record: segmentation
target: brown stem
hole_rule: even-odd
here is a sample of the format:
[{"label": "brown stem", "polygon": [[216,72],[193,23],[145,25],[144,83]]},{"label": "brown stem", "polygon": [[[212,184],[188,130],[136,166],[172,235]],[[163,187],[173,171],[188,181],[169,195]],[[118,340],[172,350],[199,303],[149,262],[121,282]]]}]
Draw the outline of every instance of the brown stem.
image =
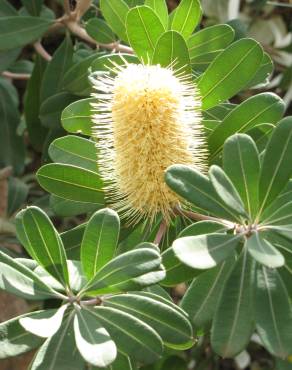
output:
[{"label": "brown stem", "polygon": [[45,60],[50,61],[52,60],[52,56],[45,50],[40,41],[38,41],[34,43],[34,48],[37,53],[45,59]]},{"label": "brown stem", "polygon": [[192,211],[182,210],[181,208],[177,208],[174,210],[175,214],[187,217],[193,220],[200,221],[213,221],[221,223],[231,228],[233,228],[235,224],[226,220],[210,216],[204,215]]},{"label": "brown stem", "polygon": [[165,221],[166,220],[162,220],[162,221],[159,228],[154,240],[154,244],[155,244],[159,245],[162,239],[165,234],[167,229],[167,225]]},{"label": "brown stem", "polygon": [[2,74],[2,76],[10,79],[21,80],[28,80],[31,76],[30,74],[22,73],[15,73],[7,71],[4,71],[0,74]]},{"label": "brown stem", "polygon": [[92,3],[92,0],[77,0],[77,4],[75,10],[75,11],[77,15],[77,19],[80,19],[87,11],[90,7]]},{"label": "brown stem", "polygon": [[65,13],[69,15],[71,12],[70,0],[64,0],[64,7]]},{"label": "brown stem", "polygon": [[116,43],[107,44],[97,43],[94,39],[89,36],[84,28],[79,25],[76,21],[69,18],[65,18],[64,17],[63,22],[68,28],[71,32],[85,41],[96,46],[104,48],[110,50],[114,50],[119,52],[123,52],[131,54],[133,54],[133,50],[130,47]]}]

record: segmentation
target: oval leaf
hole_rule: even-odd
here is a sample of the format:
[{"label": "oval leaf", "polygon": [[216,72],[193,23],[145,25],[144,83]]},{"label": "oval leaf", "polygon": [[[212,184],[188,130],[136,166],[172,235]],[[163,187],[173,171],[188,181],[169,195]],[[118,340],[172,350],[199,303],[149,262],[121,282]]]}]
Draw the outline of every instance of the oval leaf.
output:
[{"label": "oval leaf", "polygon": [[39,208],[32,206],[20,211],[16,218],[16,228],[18,237],[30,255],[54,277],[60,282],[65,285],[69,284],[68,268],[67,267],[66,255],[64,247],[60,237],[47,215]]},{"label": "oval leaf", "polygon": [[238,245],[242,237],[239,235],[215,234],[210,234],[195,236],[188,236],[180,238],[174,241],[173,248],[176,255],[182,262],[191,267],[199,269],[205,269],[213,267],[228,257]]},{"label": "oval leaf", "polygon": [[200,79],[199,78],[198,86],[201,92],[203,107],[204,110],[208,109],[225,100],[233,96],[243,88],[255,74],[261,63],[263,56],[263,51],[260,45],[255,41],[251,39],[241,39],[231,45],[220,54],[211,64]]},{"label": "oval leaf", "polygon": [[139,6],[134,8],[133,8],[128,12],[126,20],[127,33],[130,44],[135,51],[140,60],[146,63],[151,59],[154,53],[156,43],[158,39],[163,33],[165,30],[159,18],[156,14],[150,7],[146,6]]},{"label": "oval leaf", "polygon": [[97,211],[89,220],[85,229],[81,247],[81,258],[83,271],[89,280],[107,263],[112,259],[116,251],[119,236],[120,224],[118,214],[114,211],[108,208]]},{"label": "oval leaf", "polygon": [[257,280],[254,307],[255,311],[256,327],[262,341],[265,346],[273,355],[285,358],[291,354],[292,332],[292,309],[287,290],[277,270],[267,268],[263,266],[257,268]]},{"label": "oval leaf", "polygon": [[253,140],[248,135],[242,134],[236,134],[231,137],[225,142],[223,154],[223,164],[225,172],[230,178],[244,203],[249,215],[253,218],[255,216],[258,209],[258,186],[260,167],[259,154],[256,146]]},{"label": "oval leaf", "polygon": [[91,365],[104,368],[113,362],[117,355],[117,351],[116,346],[105,328],[102,326],[90,310],[82,309],[77,311],[74,320],[74,329],[76,344],[79,351],[84,359]]},{"label": "oval leaf", "polygon": [[259,213],[270,204],[287,184],[292,172],[292,169],[290,164],[290,160],[292,156],[292,117],[287,117],[280,121],[276,127],[270,139],[265,152],[259,182],[259,195],[260,209]]},{"label": "oval leaf", "polygon": [[260,234],[256,232],[252,236],[247,239],[246,244],[248,251],[253,258],[263,265],[272,268],[277,268],[282,266],[285,264],[285,260],[282,254],[268,241],[263,238]]},{"label": "oval leaf", "polygon": [[63,198],[78,201],[91,203],[102,204],[104,203],[103,183],[99,175],[94,172],[72,165],[54,164],[49,164],[40,168],[37,173],[37,177],[40,184],[45,190]]},{"label": "oval leaf", "polygon": [[230,274],[224,286],[215,315],[211,332],[211,343],[214,351],[223,357],[233,357],[239,353],[245,348],[249,341],[254,328],[252,311],[251,292],[252,276],[253,272],[252,265],[252,260],[244,249],[241,255]]},{"label": "oval leaf", "polygon": [[192,33],[198,24],[199,24],[202,13],[201,5],[199,0],[182,0],[174,11],[172,15],[172,19],[170,27],[171,29],[179,32],[183,37],[188,38]]}]

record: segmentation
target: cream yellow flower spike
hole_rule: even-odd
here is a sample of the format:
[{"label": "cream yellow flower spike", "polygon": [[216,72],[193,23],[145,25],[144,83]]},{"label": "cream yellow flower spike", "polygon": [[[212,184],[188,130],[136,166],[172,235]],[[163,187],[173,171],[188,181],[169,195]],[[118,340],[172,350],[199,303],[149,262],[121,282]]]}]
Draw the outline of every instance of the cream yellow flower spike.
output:
[{"label": "cream yellow flower spike", "polygon": [[105,191],[111,205],[134,224],[146,216],[152,222],[157,214],[161,213],[166,222],[170,220],[174,207],[180,203],[179,198],[167,186],[164,181],[164,173],[168,166],[175,164],[191,165],[202,171],[206,166],[206,153],[203,129],[201,125],[201,101],[197,88],[184,75],[176,76],[171,67],[163,69],[160,65],[127,64],[123,66],[115,66],[112,72],[98,77],[92,81],[97,92],[93,95],[97,102],[93,105],[95,112],[93,116],[94,126],[93,135],[96,139],[99,153],[99,167],[101,175],[105,182]]}]

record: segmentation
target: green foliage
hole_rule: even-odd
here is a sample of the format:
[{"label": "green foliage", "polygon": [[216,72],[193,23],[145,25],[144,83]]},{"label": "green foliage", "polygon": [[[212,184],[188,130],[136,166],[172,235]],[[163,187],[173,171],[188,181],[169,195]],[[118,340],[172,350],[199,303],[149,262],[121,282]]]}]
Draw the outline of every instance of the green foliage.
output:
[{"label": "green foliage", "polygon": [[[35,207],[29,207],[17,216],[17,230],[19,238],[28,252],[36,262],[36,266],[30,269],[2,253],[0,254],[1,274],[1,288],[28,299],[46,299],[54,297],[64,302],[58,309],[50,309],[32,313],[11,321],[1,324],[2,330],[10,329],[4,335],[5,345],[1,347],[0,354],[1,358],[26,352],[42,343],[33,336],[48,338],[41,347],[31,366],[37,370],[49,366],[76,366],[75,361],[82,367],[83,360],[95,366],[109,366],[115,359],[118,351],[130,356],[139,361],[147,363],[157,360],[162,352],[163,344],[174,348],[189,348],[192,344],[192,329],[185,313],[163,298],[152,293],[139,293],[138,291],[161,280],[165,275],[157,247],[148,243],[138,246],[133,250],[124,254],[116,255],[117,242],[120,228],[118,215],[107,209],[95,213],[86,226],[81,247],[81,264],[67,260],[66,252],[60,236],[44,212]],[[74,356],[66,357],[76,344],[78,352]],[[21,336],[21,340],[15,340],[16,332]],[[132,294],[121,294],[132,290]],[[112,297],[109,293],[119,293]],[[64,337],[68,339],[63,346]],[[99,230],[97,236],[94,230]]]},{"label": "green foliage", "polygon": [[[271,92],[254,93],[256,88],[265,86],[273,70],[273,61],[259,43],[239,32],[238,21],[208,26],[199,0],[182,0],[169,15],[166,0],[78,1],[60,19],[40,0],[22,0],[23,7],[17,11],[7,0],[2,0],[0,6],[0,115],[0,167],[12,167],[12,176],[3,190],[7,205],[0,205],[0,289],[34,302],[33,311],[0,324],[0,360],[39,348],[30,366],[31,370],[79,370],[104,368],[115,370],[184,370],[208,352],[208,356],[195,369],[219,368],[217,356],[238,359],[256,333],[262,345],[276,360],[276,369],[290,369],[292,321],[291,298],[292,244],[292,117],[283,118],[286,101]],[[110,185],[101,179],[98,145],[92,137],[98,123],[97,103],[104,101],[99,88],[93,89],[92,82],[106,77],[114,78],[117,70],[128,63],[158,65],[168,68],[198,90],[201,97],[202,131],[206,135],[207,171],[174,162],[165,172],[165,184],[183,200],[179,207],[175,207],[169,224],[165,225],[161,215],[132,224],[111,208],[111,200],[104,191]],[[23,258],[2,247],[2,227],[7,222],[30,258]],[[9,77],[29,78],[21,101]],[[51,47],[51,37],[60,28],[55,48]],[[31,167],[42,190],[37,188],[29,172]],[[35,157],[35,151],[42,153],[42,165]],[[31,205],[15,214],[28,200]],[[42,48],[51,48],[51,58]],[[132,144],[126,136],[125,145]]]}]

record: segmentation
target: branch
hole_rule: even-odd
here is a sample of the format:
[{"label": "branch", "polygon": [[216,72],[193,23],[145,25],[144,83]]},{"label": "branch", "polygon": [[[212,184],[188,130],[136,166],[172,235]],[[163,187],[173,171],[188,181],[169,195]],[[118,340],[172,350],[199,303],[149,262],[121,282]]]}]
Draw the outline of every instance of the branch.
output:
[{"label": "branch", "polygon": [[100,47],[110,50],[113,50],[126,53],[133,54],[133,50],[130,47],[116,43],[106,44],[98,43],[92,38],[87,34],[86,30],[82,27],[74,20],[73,21],[69,18],[65,18],[64,17],[63,22],[72,33],[91,44]]},{"label": "branch", "polygon": [[187,217],[193,220],[200,221],[213,221],[218,222],[227,226],[227,227],[234,228],[235,224],[229,221],[222,219],[210,216],[204,215],[190,211],[186,211],[178,207],[174,210],[175,214],[182,216]]},{"label": "branch", "polygon": [[71,12],[70,0],[64,0],[64,7],[65,13],[69,15]]},{"label": "branch", "polygon": [[31,76],[30,74],[22,73],[13,73],[8,71],[4,71],[3,73],[2,71],[2,76],[10,79],[21,80],[28,80]]},{"label": "branch", "polygon": [[40,41],[36,41],[38,42],[35,42],[33,46],[34,46],[35,51],[46,60],[49,61],[53,60],[52,59],[52,56],[45,50]]},{"label": "branch", "polygon": [[77,0],[77,4],[75,10],[77,17],[77,19],[80,19],[86,12],[91,6],[92,2],[92,0]]}]

